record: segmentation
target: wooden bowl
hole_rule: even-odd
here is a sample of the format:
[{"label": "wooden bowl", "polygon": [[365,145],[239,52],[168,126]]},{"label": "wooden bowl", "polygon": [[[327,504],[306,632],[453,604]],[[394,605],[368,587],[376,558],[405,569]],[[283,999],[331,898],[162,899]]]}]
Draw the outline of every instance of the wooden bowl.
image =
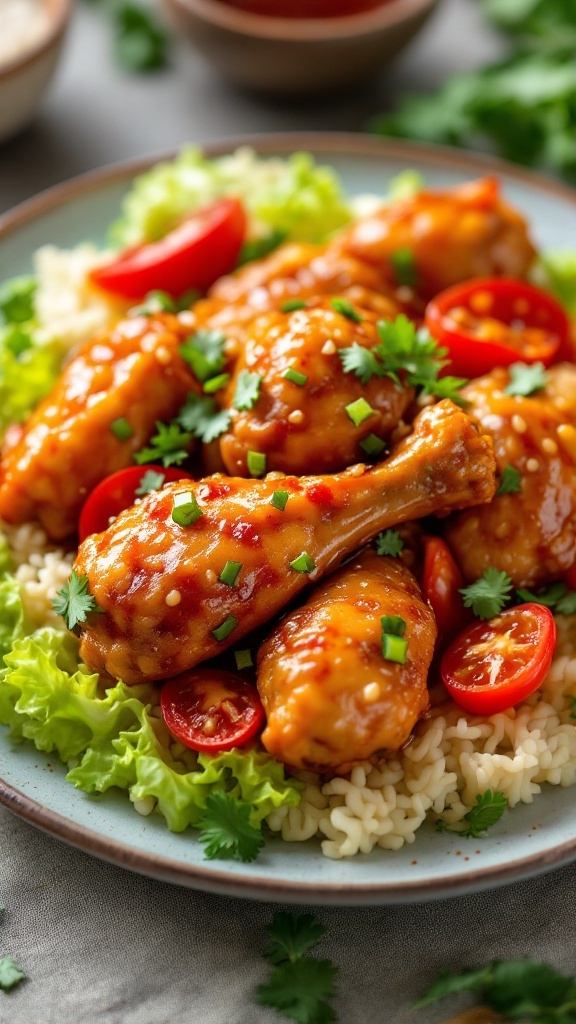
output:
[{"label": "wooden bowl", "polygon": [[253,14],[230,6],[223,0],[163,0],[179,27],[224,76],[246,88],[277,96],[304,96],[338,89],[369,76],[399,54],[422,26],[439,0],[390,0],[364,13],[328,18],[303,19],[281,18]]}]

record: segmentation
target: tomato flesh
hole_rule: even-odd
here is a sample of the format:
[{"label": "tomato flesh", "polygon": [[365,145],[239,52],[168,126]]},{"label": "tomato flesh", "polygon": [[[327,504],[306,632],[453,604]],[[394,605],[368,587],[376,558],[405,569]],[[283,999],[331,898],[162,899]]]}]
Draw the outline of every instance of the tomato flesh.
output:
[{"label": "tomato flesh", "polygon": [[440,668],[442,679],[449,694],[465,710],[482,715],[491,715],[514,706],[536,691],[548,673],[553,657],[556,639],[556,628],[553,616],[549,609],[539,604],[529,603],[507,609],[491,620],[476,623],[459,635],[445,653]]},{"label": "tomato flesh", "polygon": [[508,366],[515,362],[541,362],[548,367],[557,355],[564,359],[569,340],[569,321],[563,309],[552,297],[525,283],[504,278],[491,278],[468,281],[443,291],[428,304],[425,314],[425,324],[433,338],[441,345],[447,348],[451,364],[447,371],[458,376],[475,377],[490,372],[495,366]]},{"label": "tomato flesh", "polygon": [[464,578],[445,541],[438,537],[427,537],[424,542],[424,557],[422,591],[424,597],[432,607],[438,628],[440,646],[446,646],[472,619],[472,613],[464,607],[463,598],[459,591],[464,587]]},{"label": "tomato flesh", "polygon": [[142,300],[150,291],[161,290],[177,297],[190,290],[205,291],[221,276],[235,267],[246,233],[246,215],[240,200],[227,197],[188,217],[158,241],[127,249],[110,263],[91,271],[91,280],[101,288],[124,298]]},{"label": "tomato flesh", "polygon": [[175,467],[164,468],[158,465],[148,464],[128,467],[108,476],[95,487],[88,497],[81,511],[78,528],[79,539],[81,543],[88,535],[106,530],[112,521],[123,511],[132,506],[140,495],[136,493],[146,472],[151,471],[164,477],[162,484],[183,479],[193,479],[189,474]]},{"label": "tomato flesh", "polygon": [[218,669],[198,668],[164,684],[161,695],[161,709],[164,720],[171,733],[186,746],[194,750],[212,752],[228,750],[245,744],[261,730],[265,720],[264,710],[255,686],[236,674]]}]

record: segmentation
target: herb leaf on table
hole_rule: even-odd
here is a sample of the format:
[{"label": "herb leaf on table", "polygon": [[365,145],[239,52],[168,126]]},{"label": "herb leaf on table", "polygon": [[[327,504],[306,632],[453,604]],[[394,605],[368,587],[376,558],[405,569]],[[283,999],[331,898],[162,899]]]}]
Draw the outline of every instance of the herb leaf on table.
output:
[{"label": "herb leaf on table", "polygon": [[27,977],[25,973],[15,962],[10,955],[0,956],[0,991],[8,992]]},{"label": "herb leaf on table", "polygon": [[168,63],[168,54],[169,44],[168,35],[158,21],[153,12],[138,0],[85,0],[90,4],[101,9],[108,18],[114,31],[113,53],[117,64],[123,69],[129,72],[143,73],[166,67]]},{"label": "herb leaf on table", "polygon": [[328,960],[321,960],[306,955],[311,948],[316,945],[324,933],[324,926],[311,914],[295,915],[285,912],[278,912],[268,930],[269,942],[264,955],[273,966],[267,981],[258,987],[258,1003],[275,1008],[282,1016],[301,1024],[332,1024],[337,1018],[334,1010],[329,1001],[335,994],[335,982],[338,969]]}]

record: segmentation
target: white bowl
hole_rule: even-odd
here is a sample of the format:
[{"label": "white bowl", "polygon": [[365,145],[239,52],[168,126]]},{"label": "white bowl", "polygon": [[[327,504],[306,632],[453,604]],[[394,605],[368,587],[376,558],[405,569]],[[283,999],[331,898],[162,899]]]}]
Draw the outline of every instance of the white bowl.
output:
[{"label": "white bowl", "polygon": [[[6,63],[0,63],[0,142],[10,138],[25,127],[34,117],[46,91],[57,65],[66,31],[73,7],[73,0],[41,0],[49,16],[49,26],[37,43]],[[0,10],[0,23],[2,18]]]}]

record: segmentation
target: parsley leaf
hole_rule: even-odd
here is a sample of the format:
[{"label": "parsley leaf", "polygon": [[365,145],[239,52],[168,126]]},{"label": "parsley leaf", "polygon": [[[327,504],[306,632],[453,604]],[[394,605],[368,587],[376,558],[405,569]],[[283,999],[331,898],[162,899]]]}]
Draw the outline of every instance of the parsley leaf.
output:
[{"label": "parsley leaf", "polygon": [[197,825],[201,831],[199,838],[203,845],[206,859],[233,859],[245,862],[253,861],[264,844],[264,838],[259,827],[252,823],[250,815],[251,809],[249,804],[235,797],[231,793],[224,791],[215,791],[207,797],[205,810]]},{"label": "parsley leaf", "polygon": [[10,956],[7,955],[0,958],[0,991],[8,992],[23,980],[26,976],[25,972],[20,968]]},{"label": "parsley leaf", "polygon": [[232,404],[235,409],[240,410],[248,410],[252,408],[258,399],[263,378],[260,374],[246,370],[242,370],[238,376]]},{"label": "parsley leaf", "polygon": [[191,394],[178,414],[177,421],[180,425],[193,436],[199,438],[203,443],[208,444],[227,431],[230,425],[230,413],[225,409],[220,409],[215,400],[210,397]]},{"label": "parsley leaf", "polygon": [[269,942],[264,955],[273,966],[267,982],[258,987],[258,1003],[274,1008],[285,1017],[300,1024],[329,1024],[336,1020],[335,1012],[328,1000],[335,995],[335,983],[337,968],[327,960],[321,960],[304,955],[320,940],[325,930],[322,924],[311,914],[295,915],[285,912],[278,912],[268,930]]},{"label": "parsley leaf", "polygon": [[543,363],[539,362],[528,364],[519,362],[512,364],[509,368],[510,378],[510,382],[504,390],[505,394],[512,396],[521,396],[526,397],[544,388],[547,382],[547,374]]},{"label": "parsley leaf", "polygon": [[379,534],[376,538],[376,550],[378,555],[396,557],[400,555],[404,547],[404,543],[401,538],[398,531],[393,529],[389,529]]},{"label": "parsley leaf", "polygon": [[521,489],[522,474],[516,468],[510,465],[506,465],[502,473],[499,487],[495,493],[495,496],[510,494],[519,493]]},{"label": "parsley leaf", "polygon": [[537,603],[542,604],[558,614],[568,615],[572,615],[576,614],[576,591],[569,590],[566,584],[560,581],[552,584],[545,590],[537,594],[525,588],[517,590],[517,596],[522,602]]},{"label": "parsley leaf", "polygon": [[372,350],[365,348],[355,341],[350,347],[339,349],[338,352],[344,371],[348,373],[354,373],[364,385],[374,376],[383,376],[383,369],[377,357]]},{"label": "parsley leaf", "polygon": [[147,470],[143,475],[138,486],[134,492],[136,496],[143,496],[161,489],[166,479],[165,474],[151,470]]},{"label": "parsley leaf", "polygon": [[226,338],[220,331],[200,329],[186,339],[180,347],[180,355],[190,367],[199,382],[203,383],[212,377],[217,376],[224,366],[226,361],[224,350]]},{"label": "parsley leaf", "polygon": [[496,823],[502,816],[507,806],[507,801],[503,792],[487,790],[477,795],[475,806],[464,816],[463,821],[467,824],[462,828],[448,826],[440,818],[437,822],[438,831],[453,832],[465,838],[477,838]]},{"label": "parsley leaf", "polygon": [[157,434],[152,437],[149,446],[142,449],[134,455],[135,463],[142,464],[153,462],[161,462],[164,467],[181,464],[189,455],[189,446],[192,440],[192,433],[184,431],[179,423],[175,420],[167,424],[156,422]]},{"label": "parsley leaf", "polygon": [[57,614],[61,615],[65,620],[70,630],[74,629],[78,624],[84,622],[91,613],[101,611],[95,599],[89,592],[89,580],[87,576],[79,576],[73,568],[69,580],[52,601],[52,606]]},{"label": "parsley leaf", "polygon": [[472,609],[474,614],[481,619],[491,619],[501,612],[505,604],[511,600],[510,592],[513,588],[512,581],[505,571],[498,571],[494,566],[489,566],[481,577],[471,584],[459,591],[464,596],[464,606]]}]

